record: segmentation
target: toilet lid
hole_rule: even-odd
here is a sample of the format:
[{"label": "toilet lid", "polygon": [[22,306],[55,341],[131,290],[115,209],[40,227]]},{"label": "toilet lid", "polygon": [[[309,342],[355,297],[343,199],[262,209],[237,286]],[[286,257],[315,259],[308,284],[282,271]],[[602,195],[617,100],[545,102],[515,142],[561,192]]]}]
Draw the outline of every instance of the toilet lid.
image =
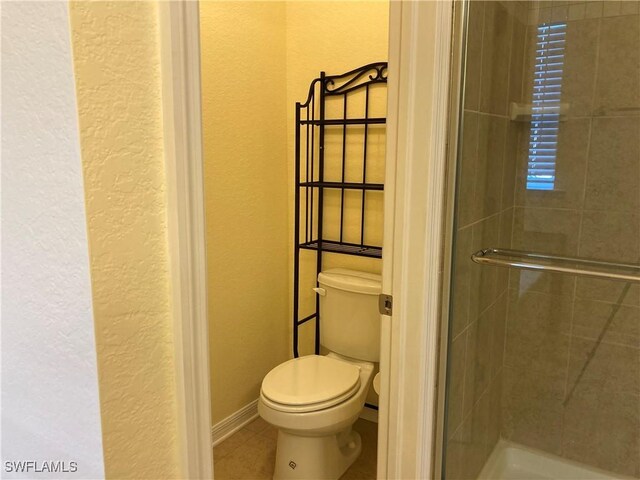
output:
[{"label": "toilet lid", "polygon": [[292,359],[276,367],[267,374],[262,383],[262,394],[268,399],[278,404],[294,407],[310,406],[314,404],[322,404],[323,409],[350,398],[358,390],[360,383],[360,367],[346,362],[325,356],[315,355],[310,355],[303,357]]}]

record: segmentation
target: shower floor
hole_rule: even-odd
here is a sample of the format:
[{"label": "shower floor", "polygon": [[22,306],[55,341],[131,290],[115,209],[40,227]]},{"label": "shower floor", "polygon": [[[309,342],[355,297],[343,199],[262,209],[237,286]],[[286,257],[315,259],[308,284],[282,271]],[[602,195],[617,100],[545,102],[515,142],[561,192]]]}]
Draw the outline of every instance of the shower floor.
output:
[{"label": "shower floor", "polygon": [[500,440],[485,465],[477,480],[626,480],[632,478],[614,474],[555,456],[550,454],[525,447],[518,444]]}]

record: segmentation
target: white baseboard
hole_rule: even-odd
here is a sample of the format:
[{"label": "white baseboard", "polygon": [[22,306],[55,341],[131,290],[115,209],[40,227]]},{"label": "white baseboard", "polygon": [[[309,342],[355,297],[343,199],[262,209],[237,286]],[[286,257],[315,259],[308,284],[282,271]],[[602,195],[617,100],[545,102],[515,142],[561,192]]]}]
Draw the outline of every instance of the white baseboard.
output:
[{"label": "white baseboard", "polygon": [[223,441],[259,416],[257,408],[258,402],[257,399],[219,422],[212,427],[211,435],[212,439],[212,445],[215,446]]},{"label": "white baseboard", "polygon": [[[217,445],[232,435],[246,425],[258,417],[257,407],[258,401],[257,399],[219,422],[212,427],[211,434],[213,447]],[[378,423],[378,411],[374,409],[365,406],[360,414],[360,418],[371,422]]]},{"label": "white baseboard", "polygon": [[376,423],[378,423],[378,410],[365,406],[362,411],[359,418]]}]

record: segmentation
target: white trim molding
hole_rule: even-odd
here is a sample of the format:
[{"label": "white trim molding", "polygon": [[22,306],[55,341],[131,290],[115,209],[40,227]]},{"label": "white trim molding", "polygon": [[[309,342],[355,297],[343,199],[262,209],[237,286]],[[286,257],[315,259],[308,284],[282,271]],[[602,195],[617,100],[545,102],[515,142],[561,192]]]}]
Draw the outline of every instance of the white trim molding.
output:
[{"label": "white trim molding", "polygon": [[211,412],[206,287],[207,283],[201,122],[200,67],[198,2],[180,1],[159,2],[163,96],[164,145],[168,196],[168,236],[171,271],[178,421],[182,477],[192,479],[213,479],[213,462],[211,444]]},{"label": "white trim molding", "polygon": [[453,1],[444,0],[436,2],[393,2],[391,20],[390,70],[396,75],[397,86],[390,85],[390,95],[397,95],[396,99],[390,99],[388,136],[393,136],[387,143],[394,149],[388,152],[388,163],[395,163],[392,177],[387,176],[387,184],[393,182],[392,198],[384,201],[393,202],[393,219],[392,252],[385,239],[385,254],[392,257],[391,292],[394,298],[393,316],[390,322],[391,338],[389,348],[390,367],[388,380],[383,382],[383,398],[388,398],[387,450],[386,471],[378,471],[379,478],[400,479],[428,479],[437,477],[434,467],[434,457],[437,393],[438,351],[445,186],[445,177],[453,7]]},{"label": "white trim molding", "polygon": [[364,420],[375,423],[378,423],[379,415],[379,411],[376,409],[365,406],[361,412],[359,418],[363,419]]},{"label": "white trim molding", "polygon": [[211,430],[212,445],[216,446],[258,417],[258,398],[244,407],[214,425]]}]

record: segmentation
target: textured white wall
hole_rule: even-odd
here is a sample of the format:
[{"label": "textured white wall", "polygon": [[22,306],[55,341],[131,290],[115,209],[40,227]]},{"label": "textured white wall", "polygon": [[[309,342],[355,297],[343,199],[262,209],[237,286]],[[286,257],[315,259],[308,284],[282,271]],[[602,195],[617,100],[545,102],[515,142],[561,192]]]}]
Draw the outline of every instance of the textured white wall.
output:
[{"label": "textured white wall", "polygon": [[[0,473],[4,478],[104,478],[95,346],[82,178],[67,2],[3,2],[2,7],[2,261],[1,415],[2,463]],[[77,473],[38,473],[8,474],[6,461],[38,461],[38,468],[44,468],[45,461],[77,462]]]},{"label": "textured white wall", "polygon": [[164,162],[158,4],[154,1],[115,1],[70,1],[71,26],[86,204],[101,405],[105,474],[110,479],[150,480],[180,478],[180,467],[169,268],[167,237],[167,200]]}]

